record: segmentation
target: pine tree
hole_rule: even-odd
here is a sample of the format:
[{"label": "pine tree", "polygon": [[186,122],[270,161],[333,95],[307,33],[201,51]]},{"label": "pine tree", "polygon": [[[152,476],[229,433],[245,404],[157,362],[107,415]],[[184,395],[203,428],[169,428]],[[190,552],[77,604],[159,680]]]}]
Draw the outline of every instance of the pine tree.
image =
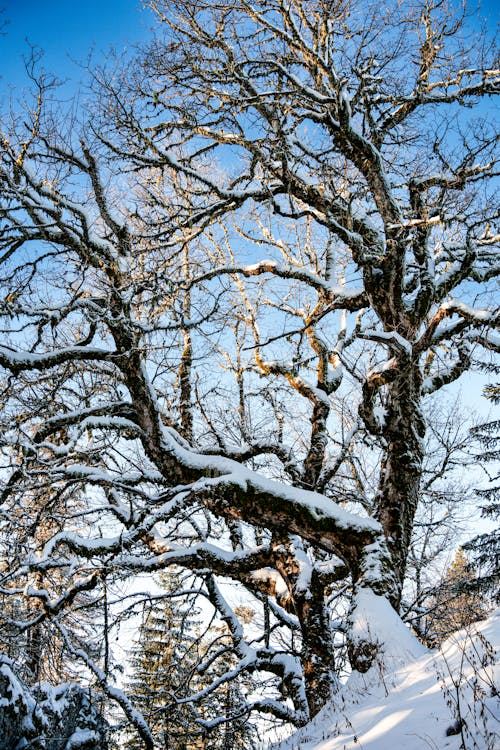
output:
[{"label": "pine tree", "polygon": [[[221,716],[226,717],[226,721],[215,726],[206,736],[203,750],[250,750],[255,747],[256,727],[248,721],[244,691],[250,692],[256,686],[248,675],[239,675],[222,684],[220,688],[211,695],[205,708],[205,719],[217,720]],[[237,660],[233,651],[231,638],[226,623],[219,625],[212,625],[203,639],[201,646],[204,661],[211,662],[210,669],[202,676],[207,685],[235,670]],[[254,613],[250,607],[240,606],[235,609],[242,622],[249,623]],[[214,652],[218,652],[218,657],[214,659]]]},{"label": "pine tree", "polygon": [[474,567],[465,555],[463,549],[459,547],[454,559],[446,571],[430,603],[427,619],[427,634],[426,638],[428,645],[434,646],[438,645],[452,633],[485,618],[488,613],[488,608],[479,592],[475,591],[470,583],[475,579],[475,572]]},{"label": "pine tree", "polygon": [[[142,712],[153,732],[158,748],[166,750],[197,750],[204,747],[200,729],[195,722],[191,704],[181,702],[191,691],[190,687],[198,660],[198,650],[195,632],[196,623],[195,616],[190,607],[175,600],[175,593],[180,587],[180,574],[174,573],[162,579],[165,596],[153,600],[144,610],[139,636],[131,655],[133,675],[129,685],[129,692],[137,708]],[[141,750],[141,741],[132,739],[126,744],[127,750]]]},{"label": "pine tree", "polygon": [[[149,724],[159,750],[250,750],[253,746],[254,727],[248,723],[239,678],[223,682],[202,701],[192,703],[186,699],[213,684],[227,672],[234,669],[235,661],[226,625],[213,625],[201,637],[199,611],[194,600],[187,604],[178,600],[175,594],[184,589],[182,572],[176,571],[163,576],[160,581],[164,594],[157,597],[145,608],[137,642],[131,654],[132,678],[129,684],[128,693]],[[131,738],[125,746],[127,750],[143,750],[140,739]],[[202,663],[209,666],[205,669],[198,669]],[[227,721],[219,722],[221,716],[227,717]]]},{"label": "pine tree", "polygon": [[[473,559],[477,573],[470,585],[476,590],[488,596],[492,596],[493,601],[500,605],[500,533],[497,526],[494,530],[478,535],[468,542],[464,546]],[[484,463],[492,464],[498,468],[498,462],[500,458],[500,419],[494,419],[480,425],[474,429],[474,433],[483,447],[483,451],[478,458]],[[477,490],[477,495],[484,503],[481,508],[482,516],[492,521],[500,521],[500,475],[496,473],[489,477],[490,481],[489,486],[484,489]],[[500,404],[500,383],[488,385],[484,394],[495,404]],[[493,370],[496,374],[500,373],[500,366],[494,365]]]}]

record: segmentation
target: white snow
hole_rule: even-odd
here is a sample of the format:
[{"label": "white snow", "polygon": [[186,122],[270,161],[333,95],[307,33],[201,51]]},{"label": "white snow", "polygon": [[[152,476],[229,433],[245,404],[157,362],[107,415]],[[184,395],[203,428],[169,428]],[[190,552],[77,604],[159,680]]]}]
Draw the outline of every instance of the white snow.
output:
[{"label": "white snow", "polygon": [[395,331],[381,331],[374,329],[366,329],[359,334],[361,338],[377,341],[391,345],[396,348],[401,352],[403,352],[410,356],[412,353],[412,347],[411,343],[397,332]]},{"label": "white snow", "polygon": [[250,469],[233,460],[218,456],[198,454],[184,447],[178,439],[177,434],[168,428],[161,425],[163,436],[163,448],[178,460],[182,465],[203,470],[217,476],[199,479],[195,488],[202,490],[204,485],[213,487],[227,485],[239,486],[243,489],[250,487],[256,491],[280,499],[285,503],[296,504],[308,509],[310,513],[318,519],[329,518],[336,521],[338,527],[378,533],[381,528],[379,523],[371,518],[360,517],[336,504],[330,499],[316,492],[296,488],[262,476],[259,472]]},{"label": "white snow", "polygon": [[[366,641],[379,644],[380,652],[379,662],[383,665],[389,665],[392,669],[398,665],[405,664],[423,655],[427,651],[418,640],[414,637],[385,597],[377,595],[370,589],[361,587],[354,593],[352,609],[349,617],[351,638],[354,644]],[[381,575],[374,570],[374,580]]]},{"label": "white snow", "polygon": [[[500,747],[500,666],[498,657],[500,646],[500,609],[489,618],[452,635],[439,650],[428,651],[420,647],[420,653],[403,661],[388,659],[385,667],[374,667],[365,675],[353,674],[332,701],[312,722],[278,745],[274,746],[276,750],[411,750],[459,750],[464,746],[468,750],[494,750]],[[388,630],[387,640],[392,641],[397,634]],[[461,716],[464,745],[457,720]],[[459,733],[447,734],[453,728]],[[394,644],[390,644],[389,652],[393,650]],[[401,651],[402,656],[409,641]]]}]

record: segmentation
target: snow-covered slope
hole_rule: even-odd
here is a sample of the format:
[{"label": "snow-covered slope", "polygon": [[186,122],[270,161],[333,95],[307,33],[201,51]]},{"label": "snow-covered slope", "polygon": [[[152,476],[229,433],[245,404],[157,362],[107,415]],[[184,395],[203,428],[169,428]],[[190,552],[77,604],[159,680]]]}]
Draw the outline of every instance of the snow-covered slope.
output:
[{"label": "snow-covered slope", "polygon": [[489,619],[451,636],[438,651],[428,651],[392,668],[372,670],[365,675],[353,675],[335,698],[313,721],[277,747],[281,750],[398,750],[459,750],[462,746],[469,750],[500,750],[500,667],[499,663],[500,635],[500,609]]}]

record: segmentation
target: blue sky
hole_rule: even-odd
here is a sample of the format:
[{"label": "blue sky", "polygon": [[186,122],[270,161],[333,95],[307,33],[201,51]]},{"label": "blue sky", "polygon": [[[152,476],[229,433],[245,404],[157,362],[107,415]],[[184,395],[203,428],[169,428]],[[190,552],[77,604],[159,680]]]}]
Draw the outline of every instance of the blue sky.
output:
[{"label": "blue sky", "polygon": [[[12,91],[15,99],[27,84],[22,57],[30,52],[27,41],[44,51],[43,68],[68,81],[65,90],[69,99],[78,87],[78,82],[86,77],[81,65],[86,61],[89,50],[94,48],[94,60],[99,59],[112,44],[117,50],[148,38],[153,19],[150,13],[142,9],[140,0],[76,0],[72,3],[68,0],[0,0],[0,8],[4,8],[3,19],[8,22],[0,36],[0,104],[4,103]],[[450,399],[460,390],[465,408],[480,413],[484,418],[492,405],[479,397],[484,384],[489,381],[488,377],[474,373],[461,378],[458,384],[448,391]],[[498,21],[497,0],[483,0],[481,4],[483,9],[482,15],[490,19],[490,30]],[[477,529],[486,529],[486,524],[480,520]]]},{"label": "blue sky", "polygon": [[29,43],[44,51],[42,66],[47,71],[55,74],[62,79],[68,79],[75,85],[84,76],[80,64],[85,62],[90,49],[94,48],[94,55],[97,59],[112,45],[119,49],[147,37],[152,18],[150,13],[142,9],[140,0],[76,0],[72,2],[65,0],[0,0],[4,24],[3,33],[0,37],[0,86],[4,91],[7,86],[22,87],[26,82],[22,57],[29,54]]},{"label": "blue sky", "polygon": [[[22,56],[27,54],[29,48],[25,40],[44,50],[43,67],[48,71],[75,82],[82,78],[82,72],[76,63],[85,62],[89,49],[94,48],[96,58],[112,45],[119,49],[126,45],[146,38],[153,18],[148,11],[142,9],[140,0],[50,0],[0,0],[4,20],[8,22],[0,39],[0,85],[3,89],[9,83],[15,87],[22,86],[25,82]],[[498,23],[498,6],[496,0],[481,0],[482,15],[488,18],[490,27]],[[474,8],[475,0],[470,3]]]}]

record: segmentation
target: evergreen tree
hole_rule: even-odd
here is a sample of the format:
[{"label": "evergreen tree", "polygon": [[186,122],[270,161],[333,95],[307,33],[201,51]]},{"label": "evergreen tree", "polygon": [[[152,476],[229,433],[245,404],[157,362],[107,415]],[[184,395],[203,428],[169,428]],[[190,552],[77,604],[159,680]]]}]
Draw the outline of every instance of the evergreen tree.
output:
[{"label": "evergreen tree", "polygon": [[[496,603],[500,604],[500,533],[497,526],[494,530],[476,536],[464,546],[473,559],[477,573],[471,584],[477,591],[491,596]],[[482,424],[475,428],[474,433],[481,443],[483,450],[479,457],[482,462],[496,467],[497,472],[489,476],[490,482],[488,487],[477,491],[478,496],[484,503],[481,509],[483,517],[495,521],[500,520],[500,476],[498,472],[498,462],[500,458],[500,419],[494,419]],[[495,404],[500,403],[500,383],[488,385],[484,394]],[[500,373],[500,366],[494,365],[493,369],[496,374]]]},{"label": "evergreen tree", "polygon": [[[195,599],[181,601],[175,596],[184,590],[182,572],[174,571],[160,579],[164,594],[155,599],[145,608],[139,636],[131,655],[133,673],[128,692],[137,708],[141,711],[151,728],[158,750],[233,750],[240,748],[247,750],[252,747],[253,727],[248,724],[238,678],[220,683],[198,707],[185,699],[212,685],[235,665],[226,626],[213,626],[201,637],[200,632],[201,621]],[[126,750],[142,750],[143,746],[141,739],[131,738],[126,745]],[[225,716],[228,721],[220,721],[220,716]]]},{"label": "evergreen tree", "polygon": [[[176,573],[162,579],[165,596],[155,599],[145,608],[138,638],[131,655],[133,675],[128,689],[136,706],[143,714],[151,727],[158,747],[167,750],[193,750],[204,747],[199,726],[195,724],[191,704],[180,702],[191,692],[190,686],[197,663],[197,641],[195,635],[196,620],[190,606],[182,605],[175,598],[176,589],[180,588],[180,575]],[[143,747],[140,740],[132,739],[126,744],[127,750],[138,750]]]},{"label": "evergreen tree", "polygon": [[[222,683],[220,687],[210,695],[205,708],[205,720],[216,722],[211,730],[206,733],[204,750],[250,750],[255,747],[256,727],[248,721],[248,713],[245,709],[246,703],[244,692],[250,692],[255,686],[248,674],[236,676]],[[226,622],[218,626],[212,625],[208,630],[201,643],[201,654],[203,662],[210,665],[209,669],[204,670],[198,689],[214,683],[228,673],[233,673],[238,662],[233,650],[232,642]],[[253,616],[253,609],[240,605],[235,611],[241,621],[248,624]],[[221,716],[225,717],[227,721],[216,723]]]},{"label": "evergreen tree", "polygon": [[434,646],[439,644],[454,632],[486,617],[488,613],[488,608],[479,592],[474,590],[470,583],[476,578],[474,568],[460,546],[455,557],[445,573],[430,604],[427,620],[427,633],[426,638],[428,645]]}]

